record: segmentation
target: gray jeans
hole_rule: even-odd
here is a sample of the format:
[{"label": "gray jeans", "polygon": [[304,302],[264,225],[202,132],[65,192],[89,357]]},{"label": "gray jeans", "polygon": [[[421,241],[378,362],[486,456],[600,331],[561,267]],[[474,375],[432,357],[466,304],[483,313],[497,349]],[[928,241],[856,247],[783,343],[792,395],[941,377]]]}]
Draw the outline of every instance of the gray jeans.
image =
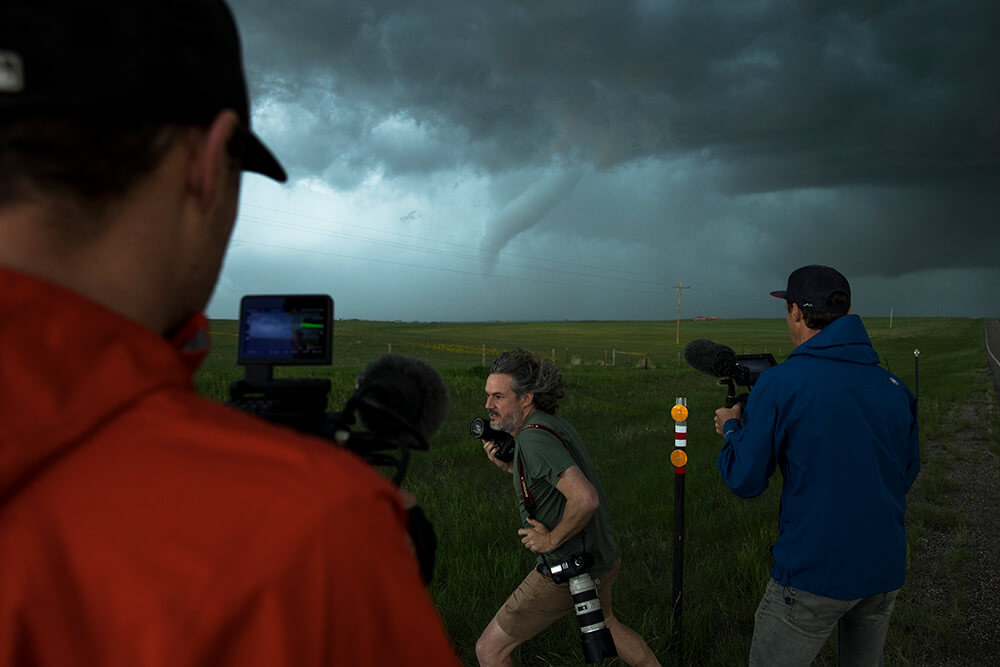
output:
[{"label": "gray jeans", "polygon": [[875,667],[883,664],[882,654],[890,618],[894,608],[898,590],[855,600],[841,601],[782,585],[771,578],[757,610],[749,663],[751,667],[797,667],[810,665],[834,629],[838,629],[838,666],[843,667]]}]

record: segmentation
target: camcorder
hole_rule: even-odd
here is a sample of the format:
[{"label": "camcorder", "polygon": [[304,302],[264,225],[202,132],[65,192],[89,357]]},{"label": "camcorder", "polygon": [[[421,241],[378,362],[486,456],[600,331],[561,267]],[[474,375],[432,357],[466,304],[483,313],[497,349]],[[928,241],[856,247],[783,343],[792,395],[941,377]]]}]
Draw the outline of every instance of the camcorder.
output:
[{"label": "camcorder", "polygon": [[[442,395],[446,407],[447,392],[435,370],[417,360],[399,355],[385,355],[368,366],[358,377],[354,393],[340,412],[327,412],[330,379],[323,378],[275,379],[274,368],[278,366],[315,366],[332,364],[333,300],[329,295],[308,294],[304,295],[247,295],[241,299],[237,364],[245,367],[245,378],[230,384],[230,404],[272,422],[283,424],[299,431],[322,437],[353,451],[375,466],[393,468],[392,482],[398,485],[405,475],[410,449],[424,450],[428,448],[427,438],[440,422],[429,429],[422,421],[432,399],[440,402],[441,396],[428,396],[428,384],[441,384],[433,389]],[[438,408],[431,408],[431,412],[444,412]],[[352,428],[359,422],[361,430]]]},{"label": "camcorder", "polygon": [[607,627],[594,581],[589,572],[594,562],[591,554],[585,552],[570,556],[567,560],[557,565],[548,567],[549,574],[554,583],[561,584],[568,581],[581,634],[582,649],[587,663],[598,662],[604,658],[617,656],[617,652],[611,632]]},{"label": "camcorder", "polygon": [[[685,348],[685,359],[690,366],[696,369],[719,379],[718,384],[727,386],[728,390],[725,404],[728,409],[739,403],[745,403],[749,395],[749,391],[756,382],[762,372],[776,365],[776,361],[771,353],[761,353],[737,355],[732,349],[727,346],[704,339],[696,339],[688,343]],[[736,386],[746,387],[748,391],[737,395]]]},{"label": "camcorder", "polygon": [[[727,392],[726,407],[732,407],[738,402],[745,403],[749,395],[749,391],[753,386],[763,371],[776,365],[776,361],[771,353],[755,353],[751,354],[736,355],[736,361],[731,375],[720,379],[718,383],[727,386]],[[735,386],[745,387],[748,391],[737,395]]]},{"label": "camcorder", "polygon": [[509,463],[513,461],[515,445],[515,438],[509,433],[492,428],[489,422],[482,418],[475,418],[470,425],[470,433],[473,438],[496,443],[499,446],[493,456],[502,462]]},{"label": "camcorder", "polygon": [[[438,429],[447,412],[448,392],[439,374],[424,362],[402,355],[383,355],[369,364],[357,377],[353,394],[340,412],[327,411],[331,381],[325,378],[275,379],[275,366],[319,366],[332,364],[334,300],[327,294],[299,294],[295,295],[248,295],[241,298],[237,363],[245,368],[245,378],[231,384],[228,404],[262,418],[324,439],[355,453],[375,467],[389,469],[392,483],[399,487],[408,467],[410,450],[428,450],[428,438]],[[418,506],[410,509],[410,530],[426,582],[430,582],[436,539],[431,525]]]}]

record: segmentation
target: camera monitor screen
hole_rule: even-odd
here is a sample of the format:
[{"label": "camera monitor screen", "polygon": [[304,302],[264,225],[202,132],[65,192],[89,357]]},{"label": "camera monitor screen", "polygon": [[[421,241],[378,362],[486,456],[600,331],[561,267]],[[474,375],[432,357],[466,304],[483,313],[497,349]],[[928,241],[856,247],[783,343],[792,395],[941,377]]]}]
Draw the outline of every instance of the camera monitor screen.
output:
[{"label": "camera monitor screen", "polygon": [[771,367],[775,366],[776,362],[772,355],[768,353],[759,354],[737,355],[736,359],[738,368],[742,369],[741,378],[737,380],[738,384],[751,387],[755,384],[761,373]]},{"label": "camera monitor screen", "polygon": [[757,354],[737,355],[736,359],[738,364],[746,368],[750,371],[751,375],[755,377],[765,370],[776,365],[776,361],[770,353]]},{"label": "camera monitor screen", "polygon": [[240,311],[238,363],[242,365],[253,364],[282,365],[326,365],[332,363],[332,342],[333,300],[327,295],[254,295],[242,297]]}]

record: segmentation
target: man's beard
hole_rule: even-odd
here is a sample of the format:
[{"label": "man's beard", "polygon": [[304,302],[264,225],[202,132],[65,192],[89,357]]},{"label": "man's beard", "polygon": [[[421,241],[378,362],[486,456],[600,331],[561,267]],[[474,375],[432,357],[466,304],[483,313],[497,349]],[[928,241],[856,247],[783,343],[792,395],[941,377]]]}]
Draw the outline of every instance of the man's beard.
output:
[{"label": "man's beard", "polygon": [[509,418],[492,427],[501,431],[513,434],[520,428],[523,418],[520,409],[515,406]]}]

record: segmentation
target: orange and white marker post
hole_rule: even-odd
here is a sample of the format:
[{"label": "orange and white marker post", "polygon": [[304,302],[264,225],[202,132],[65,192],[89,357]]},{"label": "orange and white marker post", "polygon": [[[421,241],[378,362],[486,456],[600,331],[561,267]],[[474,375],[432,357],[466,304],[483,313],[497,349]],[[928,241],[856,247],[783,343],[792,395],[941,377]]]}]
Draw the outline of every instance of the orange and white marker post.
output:
[{"label": "orange and white marker post", "polygon": [[686,406],[686,398],[678,397],[676,403],[671,410],[671,415],[675,422],[675,448],[670,457],[671,462],[675,468],[675,475],[684,475],[686,471],[687,457],[686,451],[687,425],[688,410]]},{"label": "orange and white marker post", "polygon": [[687,450],[687,425],[688,411],[686,398],[678,397],[670,413],[675,422],[675,448],[670,455],[670,460],[674,467],[675,477],[674,516],[673,583],[672,597],[674,624],[674,646],[678,658],[683,654],[681,639],[680,621],[682,613],[683,584],[684,513],[686,468],[688,460]]}]

